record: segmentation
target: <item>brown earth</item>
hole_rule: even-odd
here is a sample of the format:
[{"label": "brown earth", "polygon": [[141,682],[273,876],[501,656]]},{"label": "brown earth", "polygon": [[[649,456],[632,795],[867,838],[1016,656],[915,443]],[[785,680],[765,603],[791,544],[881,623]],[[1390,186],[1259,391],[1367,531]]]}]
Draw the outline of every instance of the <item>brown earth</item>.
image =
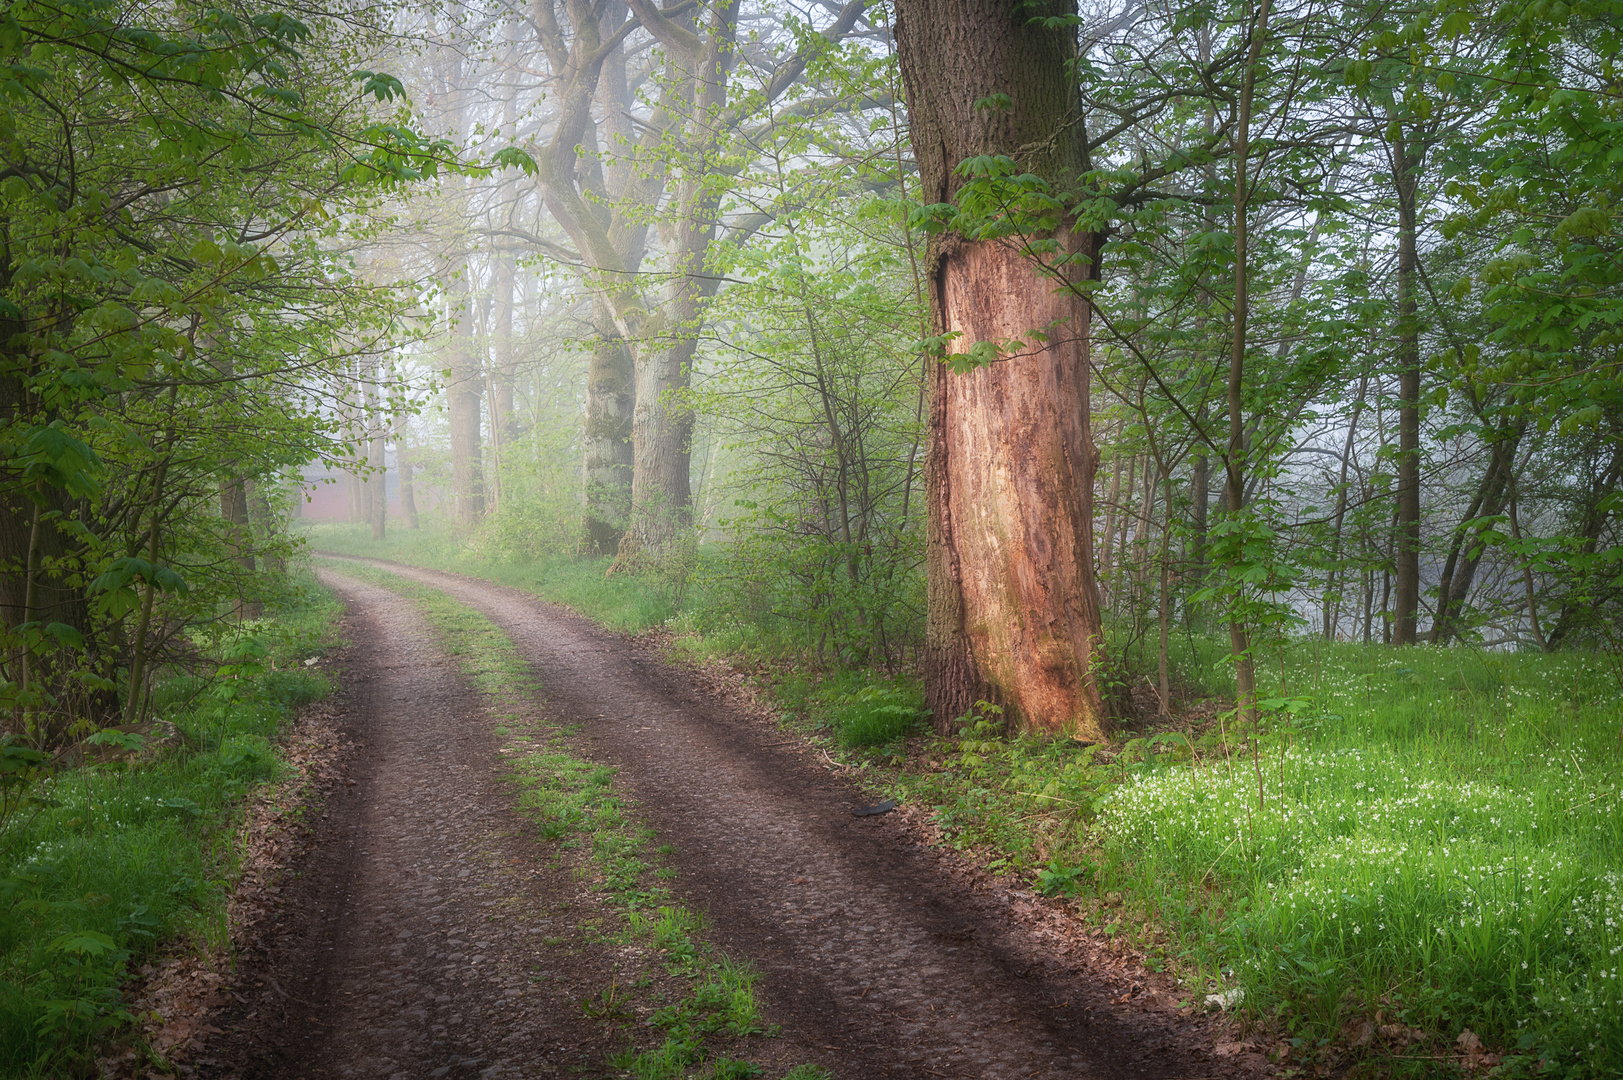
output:
[{"label": "brown earth", "polygon": [[[776,1077],[797,1061],[817,1062],[841,1077],[1200,1077],[1260,1075],[1265,1063],[1218,1018],[1177,1009],[1174,984],[1123,964],[1053,907],[930,845],[916,813],[857,818],[852,810],[874,801],[765,719],[716,698],[703,681],[662,661],[651,645],[601,630],[566,610],[489,582],[388,564],[390,571],[438,588],[486,614],[510,636],[545,688],[531,720],[581,725],[577,753],[619,767],[619,782],[662,842],[675,845],[676,896],[710,918],[709,939],[759,970],[765,1017],[783,1036],[753,1042],[749,1055]],[[580,1002],[639,964],[635,951],[593,933],[605,910],[511,805],[491,716],[409,602],[388,591],[330,573],[325,579],[350,606],[339,714],[356,748],[296,879],[283,886],[284,906],[264,951],[246,960],[199,1064],[201,1075],[255,1077],[464,1078],[611,1074],[604,1059],[625,1042],[612,1026],[587,1019]]]}]

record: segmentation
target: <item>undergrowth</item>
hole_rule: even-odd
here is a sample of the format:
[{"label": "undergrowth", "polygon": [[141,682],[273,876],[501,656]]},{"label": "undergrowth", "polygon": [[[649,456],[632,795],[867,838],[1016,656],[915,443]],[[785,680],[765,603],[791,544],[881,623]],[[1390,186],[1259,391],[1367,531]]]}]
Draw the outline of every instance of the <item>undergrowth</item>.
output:
[{"label": "undergrowth", "polygon": [[[706,939],[706,922],[675,899],[666,883],[674,874],[668,846],[654,846],[655,833],[639,821],[615,787],[615,768],[583,760],[571,751],[568,731],[532,728],[526,732],[508,729],[509,781],[515,786],[517,807],[537,823],[539,835],[563,848],[580,848],[589,856],[599,896],[622,918],[619,940],[641,942],[655,950],[666,973],[686,981],[686,995],[652,1012],[647,1021],[658,1042],[634,1039],[609,1063],[641,1080],[675,1080],[682,1077],[743,1078],[762,1075],[758,1065],[727,1056],[751,1037],[772,1034],[762,1025],[755,991],[756,975],[748,965],[735,963]],[[515,720],[523,713],[525,698],[540,691],[535,678],[506,635],[483,615],[437,590],[370,566],[344,563],[340,572],[383,586],[415,601],[470,679],[501,714]],[[625,1002],[643,988],[636,983],[613,983],[582,1004],[589,1017],[627,1027],[632,1016]],[[802,1066],[791,1077],[812,1077]]]},{"label": "undergrowth", "polygon": [[278,736],[297,707],[325,693],[326,681],[300,662],[333,642],[338,606],[319,587],[307,581],[304,602],[266,619],[225,629],[196,642],[202,652],[223,665],[214,677],[169,677],[156,688],[153,715],[174,726],[168,738],[109,730],[88,740],[81,753],[109,759],[69,768],[29,760],[12,744],[12,759],[31,767],[8,771],[0,815],[0,1075],[57,1077],[86,1074],[100,1039],[121,1029],[130,1019],[119,990],[129,972],[169,939],[188,936],[205,952],[226,944],[226,902],[235,867],[231,839],[243,794],[278,775]]},{"label": "undergrowth", "polygon": [[1475,1037],[1500,1052],[1482,1058],[1504,1075],[1612,1076],[1623,1070],[1623,928],[1623,759],[1615,685],[1604,666],[1585,656],[1522,657],[1455,650],[1392,650],[1301,643],[1282,659],[1290,707],[1247,729],[1212,712],[1201,722],[1135,732],[1108,748],[1005,736],[994,712],[972,717],[959,740],[933,740],[890,781],[902,796],[929,806],[952,844],[981,854],[995,871],[1023,875],[1039,891],[1067,897],[1108,936],[1120,935],[1217,983],[1228,973],[1252,1013],[1271,1018],[1285,1036],[1282,1055],[1302,1059],[1358,1028],[1404,1034],[1368,1048],[1391,1072],[1425,1071]]}]

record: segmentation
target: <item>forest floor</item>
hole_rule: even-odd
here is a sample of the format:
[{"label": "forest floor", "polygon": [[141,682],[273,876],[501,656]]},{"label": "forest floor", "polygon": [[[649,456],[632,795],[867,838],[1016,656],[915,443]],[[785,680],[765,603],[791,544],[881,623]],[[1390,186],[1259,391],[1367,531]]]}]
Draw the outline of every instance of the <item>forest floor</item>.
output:
[{"label": "forest floor", "polygon": [[613,907],[590,884],[589,851],[539,833],[512,789],[513,732],[548,733],[584,761],[614,767],[614,786],[669,855],[669,894],[704,918],[705,934],[728,963],[750,970],[766,1037],[747,1039],[748,1065],[728,1073],[714,1058],[703,1076],[791,1075],[1001,1077],[1192,1077],[1261,1075],[1267,1066],[1223,1017],[1189,1008],[1177,986],[1079,933],[1059,908],[929,844],[922,820],[907,809],[859,818],[870,797],[825,766],[809,746],[660,657],[652,647],[513,589],[458,575],[388,565],[401,579],[439,591],[498,626],[541,685],[514,712],[491,708],[413,599],[375,583],[376,569],[322,575],[348,606],[335,712],[346,734],[342,771],[303,854],[289,867],[274,925],[240,964],[197,1066],[204,1077],[435,1078],[659,1074],[646,1053],[639,1069],[622,1051],[663,1021],[654,1005],[680,996],[669,957],[611,930]]}]

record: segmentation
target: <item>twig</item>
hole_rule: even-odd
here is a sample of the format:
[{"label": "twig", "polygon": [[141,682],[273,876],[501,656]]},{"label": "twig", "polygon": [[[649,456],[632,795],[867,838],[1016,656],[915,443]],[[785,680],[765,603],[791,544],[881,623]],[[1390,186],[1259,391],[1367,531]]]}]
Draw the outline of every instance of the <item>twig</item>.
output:
[{"label": "twig", "polygon": [[1200,883],[1204,883],[1206,879],[1212,872],[1217,864],[1230,848],[1241,839],[1238,833],[1235,838],[1227,845],[1202,876]]}]

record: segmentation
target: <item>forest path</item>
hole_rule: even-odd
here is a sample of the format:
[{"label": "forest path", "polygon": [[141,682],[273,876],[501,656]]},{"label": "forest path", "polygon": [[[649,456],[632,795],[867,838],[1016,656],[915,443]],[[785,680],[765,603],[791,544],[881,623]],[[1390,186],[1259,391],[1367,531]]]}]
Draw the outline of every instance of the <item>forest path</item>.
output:
[{"label": "forest path", "polygon": [[[476,579],[377,561],[379,567],[442,591],[484,614],[506,633],[540,678],[550,720],[581,724],[580,756],[619,767],[619,779],[661,842],[675,845],[677,898],[711,918],[711,939],[733,959],[750,961],[761,974],[766,1021],[782,1024],[785,1038],[843,1079],[872,1075],[975,1077],[1182,1077],[1246,1075],[1259,1062],[1211,1058],[1213,1026],[1152,1000],[1147,1007],[1117,969],[1095,966],[1086,950],[1056,932],[1030,897],[960,870],[957,859],[928,847],[898,815],[858,818],[851,811],[869,801],[855,786],[821,768],[796,741],[716,700],[647,647],[525,593]],[[428,834],[426,817],[410,824],[411,787],[461,782],[490,784],[496,756],[487,737],[430,729],[377,736],[383,760],[368,755],[367,820],[395,822],[398,846]],[[477,1019],[469,995],[499,1002],[512,986],[499,978],[506,934],[475,982],[448,991],[450,1002],[427,990],[440,961],[417,946],[421,971],[399,950],[381,977],[415,987],[417,1018],[396,1028],[422,1043],[439,1014],[455,1009],[464,1029],[493,1024],[461,1055],[477,1057],[499,1044],[537,1051],[550,1023],[540,996],[508,1018],[493,1009]],[[443,657],[425,663],[399,598],[382,590],[334,579],[360,619],[387,639],[372,642],[380,685],[369,692],[456,723]],[[442,840],[432,852],[400,849],[392,856],[398,868],[423,865],[423,888],[466,892],[445,876],[460,866]],[[385,894],[367,909],[366,888],[389,890],[388,879],[368,885],[363,860],[353,903],[361,925],[380,926],[412,917]],[[489,795],[482,811],[450,824],[464,850],[502,829],[489,816]],[[552,1002],[578,1019],[585,987]],[[369,987],[376,976],[353,969],[326,977]],[[556,1037],[584,1051],[589,1038],[561,1030]],[[461,774],[444,771],[447,752],[461,762]],[[532,845],[512,835],[503,841],[514,851]],[[331,1053],[350,1052],[329,1037]]]},{"label": "forest path", "polygon": [[240,958],[231,1004],[213,1023],[222,1030],[197,1059],[198,1075],[263,1080],[461,1080],[605,1074],[604,1059],[621,1044],[583,1016],[579,1000],[613,978],[613,957],[580,945],[577,924],[598,914],[590,897],[512,809],[512,790],[503,786],[494,721],[413,603],[391,591],[327,573],[321,575],[348,607],[342,630],[352,644],[339,655],[337,710],[349,749],[340,763],[347,776],[322,804],[308,851],[281,883],[284,902],[263,952]]}]

